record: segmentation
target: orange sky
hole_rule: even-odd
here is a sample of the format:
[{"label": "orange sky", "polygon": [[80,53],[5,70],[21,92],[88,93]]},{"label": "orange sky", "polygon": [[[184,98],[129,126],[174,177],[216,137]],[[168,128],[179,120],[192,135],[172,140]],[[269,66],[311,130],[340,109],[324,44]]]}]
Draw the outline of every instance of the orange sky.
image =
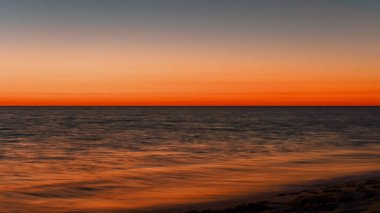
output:
[{"label": "orange sky", "polygon": [[[376,31],[370,26],[359,29],[360,34],[347,33],[347,30],[357,33],[356,29],[336,27],[342,25],[341,20],[335,20],[331,26],[327,22],[315,29],[309,29],[307,21],[293,29],[281,29],[283,23],[259,23],[251,29],[237,28],[227,23],[218,29],[208,29],[201,26],[202,20],[192,20],[195,27],[191,32],[174,25],[162,30],[140,22],[141,27],[132,28],[123,23],[122,30],[112,26],[94,28],[90,23],[81,23],[81,27],[89,25],[85,30],[76,26],[65,28],[56,28],[44,17],[47,25],[33,23],[25,24],[28,28],[10,25],[8,31],[0,37],[0,105],[380,105],[380,48]],[[335,27],[331,33],[321,27]],[[349,24],[357,19],[345,20]],[[294,27],[292,22],[284,24]],[[152,18],[151,23],[155,24],[156,20]],[[57,19],[51,22],[59,24]],[[266,24],[272,28],[266,30]],[[230,18],[238,15],[230,14]]]},{"label": "orange sky", "polygon": [[[325,51],[325,46],[280,47],[275,44],[263,43],[248,44],[235,47],[227,46],[217,42],[210,44],[189,43],[186,47],[168,42],[168,46],[151,44],[147,47],[128,45],[124,47],[100,44],[95,45],[89,41],[73,47],[46,41],[33,45],[28,41],[0,50],[0,57],[7,60],[0,61],[0,66],[2,70],[0,90],[0,105],[7,105],[380,105],[380,63],[373,57],[374,53],[358,54],[354,52],[348,53],[341,51]],[[99,51],[93,50],[99,47]]]}]

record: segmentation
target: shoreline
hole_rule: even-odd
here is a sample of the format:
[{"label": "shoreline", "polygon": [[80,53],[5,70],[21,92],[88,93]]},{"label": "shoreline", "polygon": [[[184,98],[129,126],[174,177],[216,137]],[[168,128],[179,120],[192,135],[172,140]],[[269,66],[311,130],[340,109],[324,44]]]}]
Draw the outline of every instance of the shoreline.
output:
[{"label": "shoreline", "polygon": [[[380,170],[325,179],[319,179],[283,186],[272,191],[252,193],[239,196],[234,199],[229,199],[212,202],[155,206],[137,209],[126,209],[122,208],[116,209],[89,210],[88,212],[114,212],[145,213],[256,213],[299,212],[299,213],[308,212],[329,212],[346,213],[367,212],[380,213]],[[358,210],[366,210],[370,208],[374,211],[355,211]],[[347,205],[348,200],[352,205]],[[355,209],[358,206],[363,209]]]},{"label": "shoreline", "polygon": [[158,212],[203,213],[225,213],[276,212],[367,212],[380,212],[380,170],[362,174],[338,177],[330,179],[322,179],[298,184],[294,184],[282,187],[281,189],[270,192],[265,192],[242,196],[241,199],[228,200],[212,203],[199,204],[196,208],[195,205],[187,206],[183,206],[182,211],[180,207],[170,210],[166,209]]}]

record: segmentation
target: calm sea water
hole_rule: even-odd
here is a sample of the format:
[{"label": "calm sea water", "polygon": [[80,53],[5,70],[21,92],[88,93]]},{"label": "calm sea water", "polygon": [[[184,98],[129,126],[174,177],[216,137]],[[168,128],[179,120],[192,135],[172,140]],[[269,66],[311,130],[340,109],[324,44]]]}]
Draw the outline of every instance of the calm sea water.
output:
[{"label": "calm sea water", "polygon": [[118,210],[130,212],[136,210],[146,211],[173,206],[205,203],[232,199],[258,192],[275,190],[284,185],[302,183],[310,181],[363,173],[380,170],[380,107],[76,107],[1,107],[0,112],[0,212],[34,212],[89,211],[110,212]]}]

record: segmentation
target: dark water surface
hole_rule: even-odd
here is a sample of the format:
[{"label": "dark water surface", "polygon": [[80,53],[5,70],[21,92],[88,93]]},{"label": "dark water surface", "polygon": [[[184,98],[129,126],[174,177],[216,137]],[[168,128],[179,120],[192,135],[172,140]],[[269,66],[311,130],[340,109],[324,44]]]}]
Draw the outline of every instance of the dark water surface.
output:
[{"label": "dark water surface", "polygon": [[374,107],[0,107],[0,212],[25,212],[96,211],[103,212],[141,210],[153,211],[157,208],[188,204],[204,203],[232,199],[252,193],[275,190],[284,185],[357,174],[380,170],[380,107]]}]

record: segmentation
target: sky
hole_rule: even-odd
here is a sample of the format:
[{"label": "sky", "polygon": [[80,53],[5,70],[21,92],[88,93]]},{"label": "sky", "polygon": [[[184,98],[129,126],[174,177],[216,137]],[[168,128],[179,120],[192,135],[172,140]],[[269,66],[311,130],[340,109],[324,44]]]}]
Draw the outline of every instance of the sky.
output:
[{"label": "sky", "polygon": [[380,1],[374,0],[260,0],[49,0],[0,0],[0,105],[132,105],[272,105],[276,106],[291,105],[380,105]]}]

